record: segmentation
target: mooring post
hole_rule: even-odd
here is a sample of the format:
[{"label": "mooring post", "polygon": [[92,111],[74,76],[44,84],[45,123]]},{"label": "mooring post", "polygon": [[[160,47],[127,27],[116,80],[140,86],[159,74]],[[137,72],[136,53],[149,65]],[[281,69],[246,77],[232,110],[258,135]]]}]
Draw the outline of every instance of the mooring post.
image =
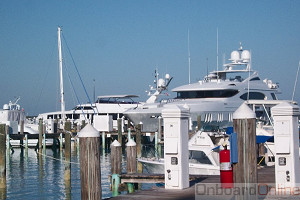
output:
[{"label": "mooring post", "polygon": [[1,199],[6,199],[6,144],[5,146],[6,140],[6,125],[4,124],[0,124],[0,188],[1,196],[0,194]]},{"label": "mooring post", "polygon": [[105,141],[106,143],[105,139],[106,141],[105,133],[103,130],[102,135],[102,149],[104,152],[106,148],[105,144],[106,146]]},{"label": "mooring post", "polygon": [[[23,135],[24,135],[24,120],[21,120],[20,123],[20,134]],[[20,139],[20,148],[23,149],[23,140],[25,138]]]},{"label": "mooring post", "polygon": [[63,147],[63,133],[60,133],[59,139],[60,137],[59,141],[60,139],[60,150],[62,153]]},{"label": "mooring post", "polygon": [[201,128],[201,115],[197,116],[197,130],[199,131]]},{"label": "mooring post", "polygon": [[[136,162],[137,164],[136,159],[137,154],[136,151],[136,144],[133,139],[131,139],[126,143],[127,163],[127,174],[134,174],[138,171],[136,171],[137,167]],[[127,183],[128,191],[129,193],[133,193],[134,191],[134,184],[132,183]]]},{"label": "mooring post", "polygon": [[163,145],[161,145],[162,133],[162,118],[160,115],[158,118],[158,157],[161,158],[162,156],[162,150],[161,146]]},{"label": "mooring post", "polygon": [[[143,126],[142,122],[139,122],[141,123],[136,126],[136,144],[137,158],[141,158],[142,156],[142,137],[141,139],[142,135],[142,126]],[[138,162],[137,163],[137,173],[143,173],[143,167],[142,163]],[[141,185],[139,182],[138,187],[139,191],[141,189]]]},{"label": "mooring post", "polygon": [[71,136],[70,132],[66,132],[65,135],[65,180],[71,180],[71,162],[70,164],[71,158]]},{"label": "mooring post", "polygon": [[155,132],[155,156],[157,159],[158,155],[158,132]]},{"label": "mooring post", "polygon": [[43,126],[43,120],[41,119],[39,119],[39,135],[38,144],[39,152],[43,151],[42,150],[42,140]]},{"label": "mooring post", "polygon": [[28,134],[25,134],[25,150],[28,150]]},{"label": "mooring post", "polygon": [[47,125],[43,124],[43,150],[44,154],[46,150],[46,126]]},{"label": "mooring post", "polygon": [[118,132],[118,141],[121,145],[123,148],[122,134],[122,118],[118,118],[117,120]]},{"label": "mooring post", "polygon": [[114,140],[110,147],[111,149],[111,171],[112,175],[111,179],[112,189],[112,196],[118,196],[119,194],[118,187],[119,189],[120,179],[121,170],[122,158],[122,148],[120,143],[116,140]]},{"label": "mooring post", "polygon": [[101,193],[101,178],[100,155],[100,134],[91,124],[87,124],[80,132],[78,137],[80,138],[80,168],[81,190],[81,199],[85,200],[88,199],[101,199],[102,194]]},{"label": "mooring post", "polygon": [[7,153],[10,153],[10,147],[11,149],[10,140],[9,127],[7,124],[5,127],[6,142]]},{"label": "mooring post", "polygon": [[241,193],[243,195],[237,195],[235,199],[256,199],[256,195],[250,195],[248,191],[251,187],[256,186],[257,182],[257,165],[256,142],[256,114],[244,103],[233,113],[233,126],[234,130],[237,134],[238,163],[233,165],[233,182],[238,185],[241,190],[246,190]]}]

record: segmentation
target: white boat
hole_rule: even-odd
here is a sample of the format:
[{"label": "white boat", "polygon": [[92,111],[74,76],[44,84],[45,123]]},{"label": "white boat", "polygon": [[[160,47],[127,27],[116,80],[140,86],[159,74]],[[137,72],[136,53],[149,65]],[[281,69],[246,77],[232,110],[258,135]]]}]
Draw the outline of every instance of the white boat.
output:
[{"label": "white boat", "polygon": [[[98,96],[96,101],[93,103],[88,103],[76,105],[73,109],[66,111],[63,104],[61,111],[52,112],[44,113],[38,115],[37,119],[42,119],[44,123],[48,125],[50,124],[56,119],[60,120],[58,127],[63,128],[63,119],[70,121],[72,125],[75,124],[82,125],[83,121],[86,123],[91,123],[99,131],[112,131],[113,129],[117,129],[117,119],[120,118],[124,119],[123,114],[126,110],[137,107],[145,103],[145,102],[140,102],[133,100],[139,96],[135,95],[131,95],[127,94],[124,95],[112,95]],[[149,98],[147,99],[146,103],[156,103],[158,99],[162,92],[166,90],[172,79],[169,74],[165,74],[165,78],[159,78],[158,70],[155,70],[155,87],[151,86],[148,92]],[[127,123],[127,120],[123,120],[122,129],[124,129],[123,125]],[[60,81],[63,81],[62,77]]]},{"label": "white boat", "polygon": [[251,53],[247,50],[243,50],[241,46],[238,51],[233,51],[231,54],[230,63],[224,65],[224,69],[222,70],[212,72],[199,81],[195,83],[181,86],[174,89],[172,91],[177,93],[177,98],[162,101],[158,103],[146,103],[130,109],[123,114],[135,124],[143,123],[143,132],[155,132],[158,128],[158,118],[161,114],[162,110],[175,104],[183,106],[184,105],[190,109],[192,127],[196,128],[197,122],[197,117],[201,115],[201,124],[214,124],[223,127],[232,126],[232,116],[234,111],[246,100],[277,100],[276,94],[280,93],[278,85],[267,79],[263,80],[260,78],[257,71],[253,71],[251,65]]},{"label": "white boat", "polygon": [[[217,131],[212,127],[206,127],[206,129],[196,132],[189,141],[188,145],[189,151],[189,173],[193,175],[220,175],[219,158],[219,147],[226,141],[228,141],[228,137],[224,131]],[[142,163],[146,172],[150,173],[163,174],[164,172],[164,159],[160,158],[161,159],[155,158],[139,158],[138,161]]]},{"label": "white boat", "polygon": [[[21,132],[21,123],[19,122],[23,121],[24,122],[23,133],[26,134],[38,134],[38,126],[34,124],[29,122],[26,118],[25,114],[24,109],[21,109],[21,106],[17,103],[20,99],[20,97],[18,97],[15,101],[10,101],[8,104],[4,104],[2,110],[0,110],[0,122],[1,124],[5,124],[9,126],[9,134],[17,134]],[[38,139],[29,139],[28,142],[28,146],[36,146],[38,141]],[[13,146],[18,146],[20,145],[20,141],[18,140],[10,140],[10,144]],[[53,139],[46,139],[46,145],[49,146],[53,144]]]}]

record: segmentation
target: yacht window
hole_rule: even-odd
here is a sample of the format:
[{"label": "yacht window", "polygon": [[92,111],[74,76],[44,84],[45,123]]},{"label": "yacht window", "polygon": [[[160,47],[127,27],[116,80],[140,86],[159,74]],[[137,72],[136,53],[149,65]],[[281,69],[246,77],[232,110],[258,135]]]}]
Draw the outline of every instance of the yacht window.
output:
[{"label": "yacht window", "polygon": [[275,94],[273,93],[271,93],[272,98],[273,100],[277,100],[277,98]]},{"label": "yacht window", "polygon": [[250,81],[259,80],[261,79],[259,77],[255,77],[250,80]]},{"label": "yacht window", "polygon": [[203,151],[199,151],[191,150],[189,152],[189,161],[190,163],[201,164],[212,164],[208,157],[207,156]]},{"label": "yacht window", "polygon": [[66,114],[67,119],[72,119],[72,114]]},{"label": "yacht window", "polygon": [[80,115],[78,114],[74,114],[73,117],[73,119],[80,119]]},{"label": "yacht window", "polygon": [[236,90],[229,89],[227,90],[211,90],[193,91],[185,91],[177,92],[177,98],[181,99],[198,98],[226,98],[231,97],[237,94],[240,91]]},{"label": "yacht window", "polygon": [[[257,92],[249,92],[249,100],[253,99],[258,100],[263,100],[265,99],[265,95],[263,93]],[[239,97],[244,100],[248,100],[248,93],[244,93],[244,94]]]}]

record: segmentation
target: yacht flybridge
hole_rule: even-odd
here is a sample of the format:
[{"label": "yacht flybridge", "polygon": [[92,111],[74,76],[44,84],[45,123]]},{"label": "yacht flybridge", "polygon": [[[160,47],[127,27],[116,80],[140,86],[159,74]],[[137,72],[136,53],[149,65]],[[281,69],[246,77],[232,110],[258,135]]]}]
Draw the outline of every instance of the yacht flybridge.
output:
[{"label": "yacht flybridge", "polygon": [[184,106],[189,108],[191,113],[191,124],[196,127],[198,115],[201,117],[201,123],[209,123],[223,127],[232,126],[232,114],[245,100],[277,100],[276,94],[280,93],[278,85],[267,79],[261,80],[257,71],[252,70],[251,63],[251,52],[240,47],[239,50],[233,51],[229,60],[230,62],[224,65],[222,70],[213,71],[204,77],[204,79],[192,84],[184,85],[173,89],[172,91],[177,93],[177,98],[166,100],[159,103],[147,103],[128,110],[123,114],[136,124],[143,123],[143,131],[157,131],[158,118],[161,114],[162,110],[174,104]]}]

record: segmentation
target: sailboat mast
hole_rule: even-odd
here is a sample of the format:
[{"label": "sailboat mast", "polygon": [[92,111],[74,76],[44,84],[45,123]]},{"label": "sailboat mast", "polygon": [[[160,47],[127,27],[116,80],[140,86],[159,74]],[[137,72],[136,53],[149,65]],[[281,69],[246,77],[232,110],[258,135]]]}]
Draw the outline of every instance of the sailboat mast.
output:
[{"label": "sailboat mast", "polygon": [[65,118],[65,106],[64,97],[63,82],[63,78],[62,61],[62,57],[61,40],[61,29],[62,28],[58,27],[58,50],[59,62],[59,66],[60,82],[60,96],[61,108],[62,116],[61,116],[64,121]]},{"label": "sailboat mast", "polygon": [[191,77],[190,79],[191,75],[190,77],[191,72],[190,65],[191,62],[190,57],[190,45],[189,32],[189,28],[188,31],[188,61],[189,75],[189,83],[190,85],[190,81]]}]

